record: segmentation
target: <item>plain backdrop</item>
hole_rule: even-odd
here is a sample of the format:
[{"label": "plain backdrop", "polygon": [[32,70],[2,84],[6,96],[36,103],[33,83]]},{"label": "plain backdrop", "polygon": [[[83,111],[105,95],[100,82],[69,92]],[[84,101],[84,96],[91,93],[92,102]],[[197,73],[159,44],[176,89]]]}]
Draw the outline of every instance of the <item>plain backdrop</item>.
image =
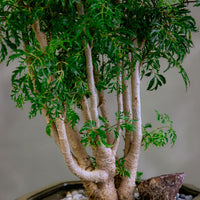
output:
[{"label": "plain backdrop", "polygon": [[[38,116],[31,120],[28,117],[29,105],[24,106],[23,110],[17,109],[10,97],[11,91],[11,87],[10,78],[13,70],[18,64],[15,62],[6,67],[5,63],[1,63],[0,70],[0,181],[0,199],[5,200],[12,200],[24,194],[58,181],[69,180],[77,180],[77,178],[70,173],[66,167],[62,155],[52,139],[45,132],[45,122],[43,116]],[[142,100],[142,109],[143,123],[149,122],[153,122],[155,117],[155,108],[162,113],[167,113],[174,122],[174,128],[177,132],[178,138],[176,143],[173,148],[169,145],[164,148],[158,149],[151,147],[146,151],[142,150],[140,158],[139,170],[144,173],[143,178],[147,178],[167,173],[184,172],[186,175],[185,182],[193,184],[200,188],[200,177],[199,173],[200,167],[200,135],[199,131],[200,123],[200,33],[193,34],[194,47],[186,58],[183,65],[188,73],[191,81],[191,85],[186,93],[184,83],[176,68],[166,73],[167,80],[167,84],[153,92],[146,91],[147,85],[147,81],[143,79],[141,92]],[[192,8],[192,14],[196,19],[199,27],[200,25],[200,8]],[[115,96],[109,96],[108,103],[110,109],[116,109],[114,104]]]}]

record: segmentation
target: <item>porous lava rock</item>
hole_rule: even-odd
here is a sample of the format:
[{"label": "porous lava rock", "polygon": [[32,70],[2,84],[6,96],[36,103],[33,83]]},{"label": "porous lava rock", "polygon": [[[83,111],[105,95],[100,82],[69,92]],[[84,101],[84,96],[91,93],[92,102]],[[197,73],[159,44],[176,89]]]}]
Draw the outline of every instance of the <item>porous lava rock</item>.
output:
[{"label": "porous lava rock", "polygon": [[156,177],[151,178],[147,180],[141,181],[141,182],[138,186],[138,190],[140,197],[141,200],[175,200],[177,194],[179,190],[183,183],[184,177],[185,179],[185,174],[183,173],[177,173],[173,174],[169,174],[163,175]]}]

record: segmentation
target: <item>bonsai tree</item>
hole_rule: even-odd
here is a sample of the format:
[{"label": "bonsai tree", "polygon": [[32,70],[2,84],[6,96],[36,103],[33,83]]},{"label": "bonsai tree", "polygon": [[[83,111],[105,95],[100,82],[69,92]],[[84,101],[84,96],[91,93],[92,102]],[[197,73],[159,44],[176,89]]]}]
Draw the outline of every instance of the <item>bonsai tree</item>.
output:
[{"label": "bonsai tree", "polygon": [[[191,3],[195,6],[200,6],[199,1],[171,0],[122,0],[97,0],[2,0],[0,6],[0,34],[1,52],[0,57],[1,61],[5,60],[8,48],[12,49],[12,55],[9,56],[7,64],[17,59],[19,64],[13,72],[12,79],[12,98],[20,109],[27,100],[31,103],[30,118],[35,117],[38,113],[43,114],[47,122],[46,131],[55,141],[64,157],[67,166],[71,172],[81,179],[90,199],[107,200],[117,200],[134,199],[133,194],[137,173],[137,169],[141,146],[148,147],[150,143],[159,146],[163,146],[169,141],[173,144],[177,138],[168,115],[157,112],[157,119],[164,124],[162,128],[152,129],[151,124],[142,125],[141,110],[140,85],[141,80],[145,78],[149,79],[147,90],[155,90],[166,83],[164,72],[175,67],[181,75],[187,88],[189,84],[189,79],[182,65],[182,61],[192,46],[192,32],[197,30],[195,21],[191,16],[186,4]],[[114,114],[110,112],[106,101],[110,93],[116,96],[117,109]],[[123,156],[119,157],[117,153],[120,140],[124,143]],[[160,60],[166,60],[167,65],[161,64]]]}]

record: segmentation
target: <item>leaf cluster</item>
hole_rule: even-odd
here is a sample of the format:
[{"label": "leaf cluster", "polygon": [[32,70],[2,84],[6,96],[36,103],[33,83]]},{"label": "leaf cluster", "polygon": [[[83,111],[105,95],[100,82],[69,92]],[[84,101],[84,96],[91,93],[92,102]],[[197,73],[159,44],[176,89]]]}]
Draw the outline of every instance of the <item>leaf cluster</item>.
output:
[{"label": "leaf cluster", "polygon": [[128,170],[124,167],[125,161],[124,157],[121,158],[116,161],[116,175],[121,175],[119,176],[125,177],[126,176],[130,178],[130,171]]},{"label": "leaf cluster", "polygon": [[107,148],[112,147],[112,145],[110,145],[106,142],[107,138],[106,133],[107,132],[111,134],[113,132],[115,136],[116,140],[119,136],[119,129],[123,130],[122,131],[126,130],[129,131],[134,132],[136,128],[135,127],[132,123],[136,121],[134,120],[129,120],[129,117],[122,112],[118,112],[120,113],[115,113],[116,119],[116,121],[122,120],[120,124],[116,124],[112,126],[109,123],[106,118],[99,116],[99,118],[102,124],[101,124],[99,128],[96,127],[96,122],[89,120],[88,122],[84,123],[83,127],[80,129],[80,133],[82,134],[81,144],[82,142],[86,148],[87,145],[91,146],[95,146],[96,145],[100,146],[102,142]]},{"label": "leaf cluster", "polygon": [[[68,120],[74,126],[79,120],[77,109],[81,109],[80,102],[83,96],[89,97],[86,72],[85,45],[83,39],[92,49],[92,59],[96,81],[96,87],[98,91],[105,90],[121,93],[125,90],[117,81],[118,76],[124,75],[124,79],[129,79],[133,74],[136,62],[142,63],[141,67],[142,77],[146,77],[150,80],[147,89],[151,91],[157,89],[166,83],[166,78],[163,73],[175,66],[183,78],[187,87],[189,84],[189,79],[182,65],[182,61],[192,46],[192,32],[197,30],[195,20],[190,16],[190,12],[185,3],[187,1],[178,1],[168,6],[169,1],[165,1],[145,0],[141,1],[133,0],[123,0],[121,4],[113,0],[94,0],[82,1],[84,8],[84,15],[79,16],[77,10],[77,0],[68,0],[64,1],[60,0],[24,0],[2,0],[0,7],[0,61],[4,61],[8,53],[8,48],[12,49],[12,54],[8,60],[8,66],[11,61],[19,60],[19,66],[13,71],[12,82],[13,88],[12,93],[12,97],[15,101],[17,106],[22,108],[24,103],[28,100],[31,104],[30,117],[34,117],[45,108],[50,119],[54,119],[64,112]],[[39,19],[40,30],[46,35],[48,44],[45,50],[41,50],[39,43],[31,26]],[[101,126],[101,129],[93,131],[94,139],[98,135],[104,138],[103,130],[106,128]],[[166,60],[168,63],[168,67],[163,69],[160,63],[161,58]],[[121,129],[133,130],[134,128],[126,124],[121,124]],[[92,122],[87,126],[88,130],[93,127]],[[130,53],[134,59],[130,61],[128,57]],[[199,6],[199,1],[195,2],[194,6]],[[143,48],[138,48],[143,44]],[[117,138],[116,130],[115,134]]]},{"label": "leaf cluster", "polygon": [[162,147],[166,145],[169,141],[172,145],[174,145],[177,138],[176,132],[173,128],[173,120],[172,122],[167,114],[161,114],[156,110],[157,117],[157,121],[163,126],[153,129],[152,130],[152,125],[148,123],[143,126],[143,132],[142,145],[144,145],[144,148],[146,151],[150,144],[151,144],[157,147]]},{"label": "leaf cluster", "polygon": [[101,143],[105,145],[108,148],[113,146],[107,143],[107,138],[105,130],[106,128],[105,124],[100,126],[99,128],[96,128],[96,122],[94,121],[87,121],[80,130],[80,133],[83,135],[81,139],[81,143],[84,144],[85,148],[88,145],[93,146],[97,146],[95,145],[101,146]]}]

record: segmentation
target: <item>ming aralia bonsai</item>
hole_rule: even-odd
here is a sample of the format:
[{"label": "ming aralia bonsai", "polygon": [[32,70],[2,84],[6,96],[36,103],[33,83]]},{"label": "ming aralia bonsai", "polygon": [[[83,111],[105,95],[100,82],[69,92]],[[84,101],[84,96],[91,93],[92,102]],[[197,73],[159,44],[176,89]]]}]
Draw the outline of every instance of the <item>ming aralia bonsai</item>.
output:
[{"label": "ming aralia bonsai", "polygon": [[[30,118],[35,117],[38,112],[43,114],[47,122],[46,131],[53,138],[63,154],[66,164],[72,173],[81,179],[90,199],[107,200],[119,200],[134,199],[133,194],[137,172],[138,161],[141,147],[143,144],[145,149],[152,143],[157,146],[163,146],[169,141],[175,143],[176,135],[168,115],[157,113],[158,120],[164,124],[163,128],[152,129],[151,124],[142,125],[141,113],[140,82],[145,77],[149,79],[147,90],[153,91],[167,82],[163,74],[173,67],[177,68],[187,86],[189,82],[188,76],[182,66],[182,61],[192,45],[192,32],[197,30],[195,21],[189,14],[187,4],[192,2],[194,6],[200,6],[199,1],[191,1],[144,0],[140,1],[134,0],[53,0],[2,0],[0,6],[0,23],[1,62],[6,58],[8,48],[12,49],[12,55],[8,59],[8,66],[10,61],[17,59],[19,66],[13,71],[12,80],[13,91],[11,95],[17,106],[21,108],[26,101],[31,102]],[[115,113],[109,113],[106,99],[109,98],[109,93],[116,95],[117,109]],[[124,141],[123,157],[118,157],[117,152],[120,140]],[[160,59],[167,61],[168,65],[161,66]],[[114,115],[117,121],[112,121]],[[89,147],[92,153],[88,154]]]}]

